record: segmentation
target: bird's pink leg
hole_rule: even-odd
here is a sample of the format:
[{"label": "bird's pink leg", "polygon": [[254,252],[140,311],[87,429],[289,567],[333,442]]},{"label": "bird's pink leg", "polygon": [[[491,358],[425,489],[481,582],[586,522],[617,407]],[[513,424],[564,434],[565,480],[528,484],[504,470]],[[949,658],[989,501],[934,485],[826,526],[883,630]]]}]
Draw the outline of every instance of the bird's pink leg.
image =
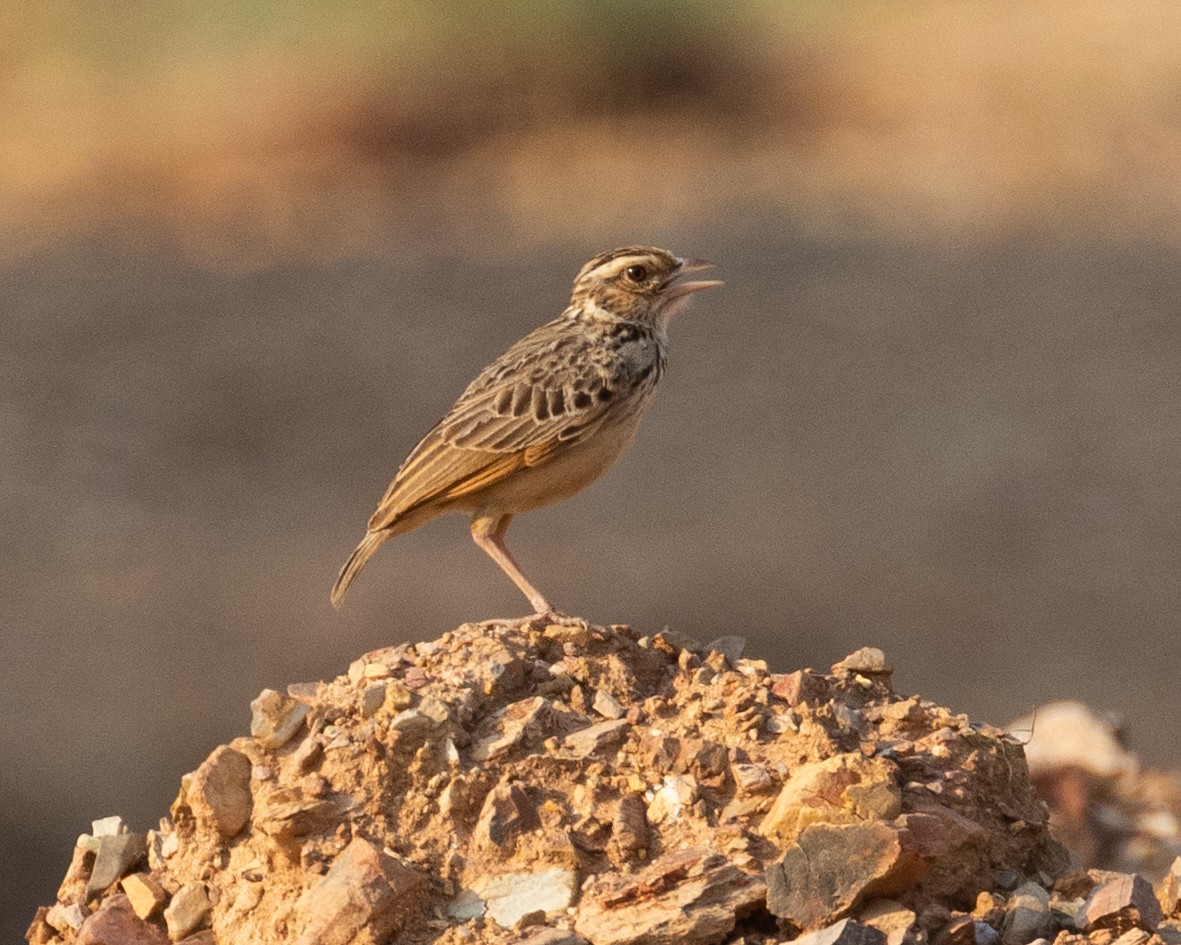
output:
[{"label": "bird's pink leg", "polygon": [[499,516],[477,513],[473,518],[471,524],[471,532],[474,542],[491,557],[507,576],[511,579],[527,598],[537,615],[546,615],[554,613],[553,609],[543,596],[525,577],[504,542],[504,535],[513,516],[510,514]]}]

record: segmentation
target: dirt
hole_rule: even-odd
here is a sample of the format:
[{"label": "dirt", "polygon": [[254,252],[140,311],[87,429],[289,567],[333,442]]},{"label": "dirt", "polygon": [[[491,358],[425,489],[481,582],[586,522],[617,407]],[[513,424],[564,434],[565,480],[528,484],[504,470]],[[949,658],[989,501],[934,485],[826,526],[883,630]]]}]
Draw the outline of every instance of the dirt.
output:
[{"label": "dirt", "polygon": [[[729,636],[706,646],[669,632],[644,637],[625,626],[599,627],[574,621],[466,624],[436,640],[368,652],[336,679],[263,692],[253,704],[251,733],[216,749],[182,784],[168,817],[142,837],[114,819],[81,839],[53,906],[42,908],[28,932],[31,943],[99,942],[115,927],[122,942],[534,942],[538,945],[777,942],[811,935],[872,941],[990,941],[986,929],[1013,945],[1056,934],[1100,939],[1114,927],[1173,934],[1153,890],[1141,877],[1087,874],[1050,832],[1048,807],[1034,791],[1020,739],[892,687],[892,672],[880,650],[861,649],[826,672],[774,673],[761,661],[741,658],[742,640]],[[1158,900],[1170,906],[1166,876]]]}]

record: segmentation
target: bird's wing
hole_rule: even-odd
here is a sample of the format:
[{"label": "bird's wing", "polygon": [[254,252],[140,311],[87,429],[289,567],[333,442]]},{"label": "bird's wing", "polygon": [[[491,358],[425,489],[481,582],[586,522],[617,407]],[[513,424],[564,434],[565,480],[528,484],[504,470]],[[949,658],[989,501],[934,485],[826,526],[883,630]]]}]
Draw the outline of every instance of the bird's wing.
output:
[{"label": "bird's wing", "polygon": [[388,527],[408,511],[435,500],[446,501],[476,492],[527,466],[539,466],[590,436],[609,414],[616,400],[624,396],[629,379],[626,365],[611,346],[573,330],[564,318],[541,327],[522,339],[478,375],[448,413],[408,456],[369,522],[370,531]]}]

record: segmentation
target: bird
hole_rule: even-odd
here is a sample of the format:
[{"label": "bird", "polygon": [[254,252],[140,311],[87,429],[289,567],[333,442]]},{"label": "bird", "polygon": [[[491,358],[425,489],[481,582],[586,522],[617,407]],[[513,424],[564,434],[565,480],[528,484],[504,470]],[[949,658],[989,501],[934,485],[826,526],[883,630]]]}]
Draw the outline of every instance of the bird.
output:
[{"label": "bird", "polygon": [[339,607],[347,590],[370,558],[387,540],[451,512],[471,513],[470,535],[523,593],[537,616],[558,614],[522,571],[505,544],[505,533],[514,515],[570,498],[604,473],[629,446],[665,370],[668,323],[694,293],[724,285],[717,279],[690,280],[685,277],[715,266],[706,260],[681,258],[662,248],[628,245],[595,256],[582,266],[573,283],[570,303],[560,316],[528,333],[480,372],[448,411],[407,456],[369,519],[365,534],[340,571],[330,594],[333,605]]}]

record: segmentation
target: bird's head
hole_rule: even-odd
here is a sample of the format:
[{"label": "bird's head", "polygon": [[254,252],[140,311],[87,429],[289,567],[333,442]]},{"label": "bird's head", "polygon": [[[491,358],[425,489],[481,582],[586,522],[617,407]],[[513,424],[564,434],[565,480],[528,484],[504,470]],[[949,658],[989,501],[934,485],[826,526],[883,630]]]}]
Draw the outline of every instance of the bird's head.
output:
[{"label": "bird's head", "polygon": [[598,255],[583,266],[573,283],[572,304],[576,306],[588,303],[613,316],[627,320],[648,322],[662,328],[684,304],[693,293],[722,285],[720,280],[686,280],[687,275],[714,267],[712,263],[702,260],[678,258],[666,250],[654,247],[629,246]]}]

